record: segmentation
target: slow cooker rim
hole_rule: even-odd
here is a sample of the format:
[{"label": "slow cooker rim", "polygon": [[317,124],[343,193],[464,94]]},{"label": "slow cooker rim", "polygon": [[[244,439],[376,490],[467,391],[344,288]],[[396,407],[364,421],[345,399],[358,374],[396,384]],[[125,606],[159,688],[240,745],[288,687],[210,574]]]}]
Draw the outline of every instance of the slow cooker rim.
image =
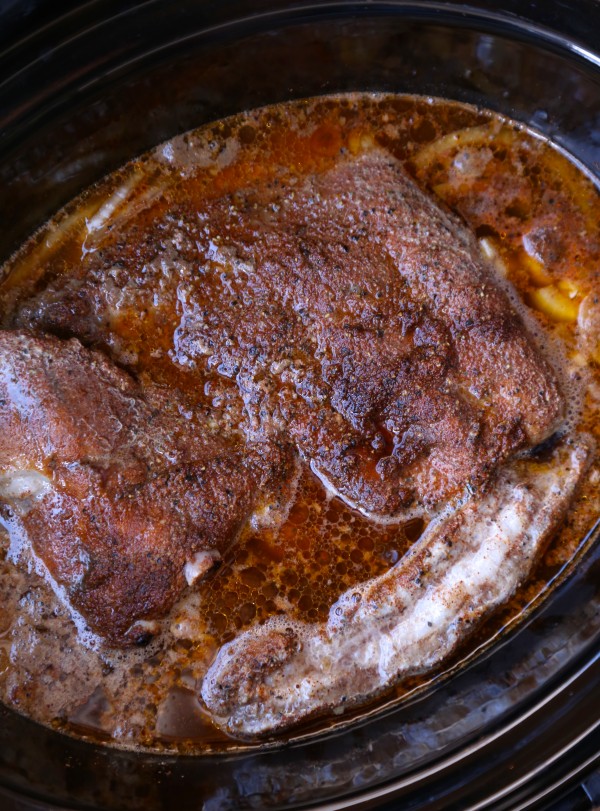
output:
[{"label": "slow cooker rim", "polygon": [[[440,2],[436,0],[375,0],[368,2],[361,0],[320,0],[310,3],[289,3],[283,8],[246,15],[205,27],[198,31],[171,39],[166,43],[141,52],[84,83],[78,85],[79,92],[91,88],[100,80],[134,66],[143,60],[192,40],[226,33],[233,34],[237,28],[248,26],[247,33],[257,33],[259,22],[261,31],[268,30],[270,22],[285,22],[289,25],[300,25],[337,16],[344,12],[352,12],[361,17],[389,16],[391,11],[409,21],[429,20],[430,13],[436,13],[435,23],[452,25],[458,28],[483,27],[476,29],[501,36],[514,37],[524,42],[534,41],[537,47],[544,45],[552,52],[566,54],[589,66],[593,66],[600,71],[600,54],[581,40],[558,33],[549,27],[516,15],[477,7],[467,3]],[[22,38],[0,53],[0,67],[24,46],[43,48],[45,38],[59,30],[64,21],[74,21],[88,10],[100,7],[102,0],[92,0],[79,8],[73,9],[36,32]],[[92,36],[105,25],[113,25],[115,20],[124,19],[161,1],[147,0],[130,6],[108,19],[93,23],[50,47],[52,56],[56,57],[61,49],[87,36]],[[43,53],[24,64],[18,65],[0,84],[0,94],[24,73],[40,65],[47,66],[47,55]],[[10,117],[0,118],[0,128],[12,123]],[[37,93],[34,102],[39,103],[40,97]]]},{"label": "slow cooker rim", "polygon": [[[439,17],[439,21],[448,24],[459,14],[475,11],[468,21],[456,20],[457,27],[473,27],[468,24],[479,19],[505,23],[510,20],[510,29],[518,28],[526,32],[525,41],[530,37],[536,37],[536,45],[540,47],[539,35],[562,53],[566,50],[570,55],[583,60],[588,65],[593,65],[596,69],[600,69],[600,55],[583,45],[578,44],[542,26],[524,21],[519,18],[482,10],[467,4],[461,4],[459,12],[456,5],[425,0],[421,3],[409,2],[405,0],[379,0],[373,4],[360,2],[359,0],[347,0],[343,2],[330,2],[319,4],[295,4],[289,9],[261,15],[259,19],[263,20],[280,19],[287,11],[304,12],[311,9],[326,8],[339,11],[346,8],[362,9],[365,17],[380,9],[382,14],[389,9],[413,9],[418,12],[417,19],[427,10],[448,13],[446,18]],[[119,66],[118,70],[134,65],[137,61],[199,35],[191,34],[177,40],[173,40],[160,48],[144,52],[132,60]],[[375,799],[385,799],[386,795],[380,790],[373,790],[357,797],[363,804]],[[586,672],[598,662],[600,655],[596,654],[579,669],[573,680]],[[230,24],[205,30],[205,35],[214,30],[226,29],[244,23],[245,18],[239,18]],[[346,807],[346,804],[326,803],[314,807],[331,810]],[[43,29],[44,35],[63,19],[78,13],[78,8]],[[397,780],[386,794],[391,797],[394,789],[401,787]],[[599,721],[591,725],[589,731],[583,734],[590,734],[600,725]],[[144,756],[165,759],[161,754],[144,753]],[[139,6],[137,5],[119,14],[124,15],[134,12]],[[100,5],[96,0],[86,4],[84,8]],[[22,68],[23,71],[36,64],[39,60],[35,60]],[[312,22],[310,19],[301,18],[296,23]],[[499,732],[488,739],[493,741],[503,733]],[[543,701],[538,707],[532,709],[531,713],[535,712],[547,702]],[[82,36],[93,31],[93,27],[81,32]],[[15,48],[30,38],[28,37],[15,44]],[[244,756],[243,752],[230,755],[234,757]],[[82,88],[90,87],[94,83],[84,84]],[[61,45],[67,45],[72,39],[64,41]],[[512,790],[510,786],[501,796]],[[503,34],[495,29],[494,34]],[[43,34],[38,32],[30,37]],[[102,76],[110,76],[110,71]],[[19,74],[14,74],[7,81]],[[1,90],[6,81],[0,85]],[[471,806],[475,808],[484,806]],[[71,806],[77,808],[82,806]]]}]

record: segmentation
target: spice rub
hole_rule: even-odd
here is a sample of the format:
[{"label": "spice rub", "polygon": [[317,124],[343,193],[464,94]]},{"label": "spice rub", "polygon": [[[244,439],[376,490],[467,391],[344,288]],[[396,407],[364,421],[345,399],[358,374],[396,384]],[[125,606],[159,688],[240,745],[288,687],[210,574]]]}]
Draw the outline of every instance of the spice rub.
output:
[{"label": "spice rub", "polygon": [[[116,417],[125,432],[101,429],[108,443],[101,454],[33,453],[41,425],[20,425],[5,459],[9,538],[4,538],[2,599],[11,618],[0,638],[9,665],[0,674],[0,693],[11,706],[70,730],[92,731],[117,744],[200,748],[226,744],[206,710],[233,736],[253,737],[339,705],[333,691],[326,703],[307,703],[259,730],[238,722],[270,680],[223,672],[224,644],[247,660],[246,640],[266,640],[273,626],[306,627],[320,640],[330,610],[344,594],[380,594],[378,583],[404,581],[413,556],[446,529],[440,510],[475,521],[496,503],[546,499],[548,515],[543,528],[523,501],[521,525],[532,551],[497,569],[515,574],[500,598],[482,602],[478,618],[514,593],[501,621],[515,617],[575,551],[597,514],[597,475],[591,439],[577,439],[575,429],[594,434],[597,334],[598,197],[588,180],[545,142],[495,115],[448,102],[407,97],[356,95],[276,106],[221,122],[164,144],[85,194],[11,259],[0,291],[7,369],[17,361],[10,342],[31,347],[57,365],[50,387],[47,362],[30,392],[81,449],[96,422]],[[78,572],[61,569],[73,550],[48,518],[51,498],[73,496],[75,470],[108,519],[97,536],[84,521],[80,548],[105,556],[110,526],[119,522],[118,558],[136,568],[127,553],[130,531],[149,561],[160,547],[165,588],[147,603],[135,597],[156,581],[151,566],[137,570],[139,589],[127,594],[125,577],[102,581],[119,604],[113,632],[104,601],[85,601],[85,553]],[[168,531],[156,537],[119,518],[125,492],[148,497]],[[427,666],[390,668],[387,680],[358,680],[352,701],[363,700],[412,672],[425,683],[442,665],[428,660]],[[101,639],[82,647],[60,600],[77,609]],[[77,356],[83,381],[75,402],[64,395],[71,355]],[[514,458],[555,434],[545,462]],[[112,404],[110,392],[123,386],[137,406],[125,414]],[[65,589],[57,599],[35,572],[37,559]],[[158,635],[146,650],[119,651],[113,645]],[[359,641],[368,600],[344,633]],[[51,696],[46,678],[35,678],[45,660],[62,694]],[[170,709],[184,702],[193,721],[179,727]],[[88,687],[89,701],[72,688],[74,670]],[[9,393],[8,420],[15,424],[16,400]],[[20,470],[37,473],[19,491]],[[70,650],[69,673],[56,650]],[[530,577],[549,540],[544,565]],[[32,598],[20,602],[25,577]],[[372,620],[384,604],[372,598]]]}]

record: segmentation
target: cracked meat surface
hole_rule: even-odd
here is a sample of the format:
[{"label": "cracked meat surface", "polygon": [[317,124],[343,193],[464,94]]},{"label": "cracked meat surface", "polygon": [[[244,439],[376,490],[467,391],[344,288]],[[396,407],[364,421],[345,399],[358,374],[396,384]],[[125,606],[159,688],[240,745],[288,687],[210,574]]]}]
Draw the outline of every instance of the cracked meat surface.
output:
[{"label": "cracked meat surface", "polygon": [[15,548],[23,534],[75,609],[82,614],[92,630],[118,645],[143,640],[153,628],[147,622],[164,616],[189,581],[204,573],[227,547],[261,496],[278,480],[287,478],[285,455],[279,455],[276,447],[241,448],[221,438],[189,412],[177,392],[141,385],[98,352],[88,351],[78,342],[4,331],[0,335],[0,519],[10,530]]},{"label": "cracked meat surface", "polygon": [[[79,276],[61,288],[57,281],[23,307],[14,323],[69,335],[108,348],[118,360],[124,342],[110,333],[131,313],[150,313],[147,323],[168,333],[174,363],[185,370],[215,371],[235,382],[244,410],[243,428],[251,442],[279,437],[292,443],[320,476],[348,502],[371,514],[392,517],[433,509],[469,489],[484,486],[494,471],[517,451],[540,442],[557,428],[564,410],[558,381],[466,228],[419,189],[392,156],[376,149],[354,158],[344,158],[323,174],[256,181],[234,192],[196,203],[180,202],[157,208],[151,217],[128,232],[126,223],[83,259]],[[142,341],[152,345],[153,333],[141,326]]]},{"label": "cracked meat surface", "polygon": [[275,617],[224,645],[205,678],[201,694],[214,717],[230,734],[250,738],[280,731],[311,715],[362,701],[377,694],[399,678],[429,670],[452,652],[486,613],[507,600],[526,577],[567,510],[590,459],[591,446],[581,437],[560,444],[545,463],[524,458],[503,468],[489,493],[433,523],[406,556],[385,574],[348,591],[333,605],[327,623],[312,625]]}]

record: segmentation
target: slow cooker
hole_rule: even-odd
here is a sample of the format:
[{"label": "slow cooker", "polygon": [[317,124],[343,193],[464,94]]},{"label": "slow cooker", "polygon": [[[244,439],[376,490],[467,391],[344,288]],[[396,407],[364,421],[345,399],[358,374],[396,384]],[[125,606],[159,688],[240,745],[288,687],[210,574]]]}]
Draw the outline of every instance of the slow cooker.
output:
[{"label": "slow cooker", "polygon": [[[565,0],[550,4],[512,0],[468,3],[393,0],[310,2],[298,0],[132,0],[53,3],[49,0],[5,0],[0,6],[0,262],[72,196],[134,156],[177,133],[238,111],[278,101],[349,90],[391,91],[447,97],[491,108],[525,123],[550,138],[600,182],[600,4],[594,0]],[[218,809],[341,808],[462,809],[589,809],[600,806],[600,726],[600,548],[596,530],[583,540],[577,561],[562,572],[545,600],[528,613],[518,627],[481,651],[472,663],[396,707],[375,711],[351,724],[274,747],[199,757],[147,754],[117,750],[70,738],[0,707],[0,808],[4,811],[43,809],[85,809],[91,811],[214,811]]]}]

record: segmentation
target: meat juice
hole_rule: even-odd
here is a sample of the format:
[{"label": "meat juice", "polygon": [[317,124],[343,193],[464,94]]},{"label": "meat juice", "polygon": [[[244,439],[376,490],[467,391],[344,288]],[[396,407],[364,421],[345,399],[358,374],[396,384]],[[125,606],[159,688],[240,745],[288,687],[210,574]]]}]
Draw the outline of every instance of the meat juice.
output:
[{"label": "meat juice", "polygon": [[[9,329],[39,308],[40,296],[47,288],[76,287],[79,262],[87,253],[102,251],[127,238],[129,251],[148,222],[182,199],[191,207],[208,197],[230,193],[260,178],[297,177],[328,170],[342,154],[355,156],[377,144],[399,159],[420,185],[461,216],[476,233],[484,256],[513,284],[537,332],[566,369],[570,399],[569,423],[594,436],[598,433],[600,294],[598,278],[600,203],[596,188],[581,170],[549,142],[497,114],[444,100],[405,96],[353,94],[278,105],[217,122],[163,144],[89,189],[32,237],[6,265],[0,293],[2,325]],[[86,635],[31,564],[17,567],[8,553],[8,538],[0,537],[0,700],[17,711],[69,733],[119,746],[199,752],[240,746],[214,727],[198,697],[199,685],[218,648],[242,631],[276,614],[310,622],[324,621],[340,593],[391,568],[421,535],[427,519],[387,523],[370,519],[327,490],[306,464],[300,462],[287,502],[257,511],[219,566],[186,593],[166,619],[161,636],[146,647],[118,651]],[[146,310],[127,308],[127,268],[116,263],[99,283],[106,287],[110,304],[100,340],[91,322],[73,335],[100,348],[141,379],[183,390],[195,408],[204,409],[224,436],[235,436],[243,418],[231,378],[217,368],[193,368],[181,362],[173,336],[185,303],[165,307],[159,284]],[[378,702],[398,702],[471,654],[522,615],[585,550],[584,539],[597,519],[600,474],[595,461],[574,505],[531,578],[505,607],[493,615],[442,668],[400,683]],[[325,728],[340,716],[314,722],[310,730]]]}]

